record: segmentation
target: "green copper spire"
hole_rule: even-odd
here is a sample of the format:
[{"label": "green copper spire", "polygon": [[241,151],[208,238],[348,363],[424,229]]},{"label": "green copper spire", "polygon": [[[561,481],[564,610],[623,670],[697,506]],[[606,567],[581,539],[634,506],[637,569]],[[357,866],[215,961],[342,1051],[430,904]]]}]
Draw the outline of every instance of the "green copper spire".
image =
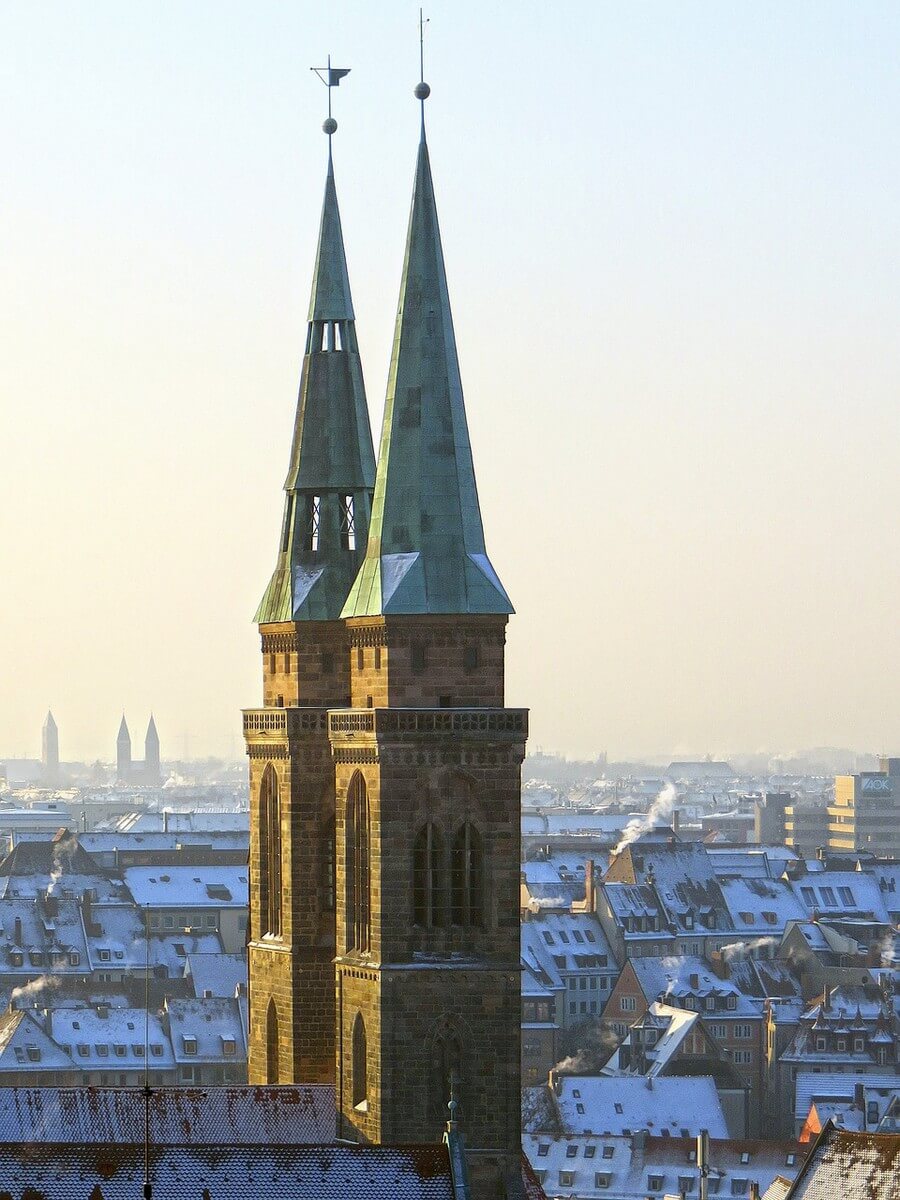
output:
[{"label": "green copper spire", "polygon": [[[487,556],[466,418],[432,178],[423,120],[389,376],[369,539],[365,558],[343,611],[343,617],[400,614],[481,614],[513,612],[510,601]],[[424,103],[429,89],[420,83],[415,95]]]},{"label": "green copper spire", "polygon": [[363,380],[330,149],[329,159],[290,464],[285,484],[286,495],[278,562],[254,619],[260,624],[298,620],[337,620],[363,556],[368,529],[375,469],[373,447]]}]

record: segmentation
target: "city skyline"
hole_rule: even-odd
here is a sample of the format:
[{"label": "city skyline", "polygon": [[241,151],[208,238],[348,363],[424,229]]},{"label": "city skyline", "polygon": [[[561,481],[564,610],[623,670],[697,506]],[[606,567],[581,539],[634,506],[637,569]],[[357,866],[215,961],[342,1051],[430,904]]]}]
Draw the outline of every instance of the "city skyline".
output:
[{"label": "city skyline", "polygon": [[[835,5],[715,16],[710,4],[628,13],[580,8],[570,26],[529,7],[527,20],[511,26],[499,8],[435,6],[427,41],[433,129],[471,128],[472,137],[438,136],[436,157],[465,387],[492,558],[520,609],[509,643],[509,700],[532,705],[532,745],[585,755],[842,745],[891,753],[900,712],[897,613],[900,577],[891,546],[900,485],[878,455],[897,431],[894,340],[897,162],[884,150],[899,103],[889,47],[900,44],[900,17],[875,4],[863,31]],[[335,157],[373,431],[379,435],[409,183],[410,91],[417,75],[413,10],[395,9],[380,23],[357,4],[327,15],[268,13],[251,20],[234,7],[201,6],[159,22],[109,7],[101,24],[51,5],[45,13],[5,13],[5,44],[23,51],[0,84],[13,161],[9,208],[16,234],[2,296],[9,319],[1,386],[13,398],[2,537],[8,548],[7,614],[26,613],[53,637],[25,638],[9,618],[0,636],[8,683],[0,698],[0,750],[36,749],[48,703],[59,721],[62,760],[97,757],[121,711],[157,713],[165,746],[239,755],[240,711],[258,692],[253,612],[269,573],[298,378],[325,147],[323,90],[306,69],[328,53],[354,71],[337,94]],[[473,57],[467,42],[479,32],[511,53]],[[557,69],[531,88],[548,56]]]}]

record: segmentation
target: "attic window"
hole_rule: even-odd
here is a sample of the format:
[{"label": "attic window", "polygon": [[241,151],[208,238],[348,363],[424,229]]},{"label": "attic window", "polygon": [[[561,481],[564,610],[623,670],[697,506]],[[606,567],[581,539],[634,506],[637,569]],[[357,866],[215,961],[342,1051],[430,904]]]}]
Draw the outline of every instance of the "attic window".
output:
[{"label": "attic window", "polygon": [[603,1145],[602,1155],[603,1159],[612,1159],[614,1154],[614,1147],[609,1145]]},{"label": "attic window", "polygon": [[833,888],[823,886],[820,890],[824,902],[827,906],[836,907],[837,903]]},{"label": "attic window", "polygon": [[160,1044],[153,1043],[150,1048],[151,1050],[151,1055],[154,1057],[161,1057],[163,1054],[163,1046]]},{"label": "attic window", "polygon": [[855,906],[855,899],[852,891],[849,887],[843,886],[838,888],[838,893],[842,902],[851,906]]},{"label": "attic window", "polygon": [[621,1103],[617,1102],[614,1105],[614,1111],[618,1114],[623,1114],[623,1107]]},{"label": "attic window", "polygon": [[223,1055],[233,1056],[236,1052],[236,1039],[223,1037],[222,1041]]},{"label": "attic window", "polygon": [[354,499],[352,494],[347,494],[340,497],[340,541],[342,549],[352,551],[356,550],[356,539],[354,505]]},{"label": "attic window", "polygon": [[319,547],[321,504],[321,497],[317,495],[307,495],[306,500],[307,509],[306,514],[306,546],[307,552],[314,553],[318,551]]},{"label": "attic window", "polygon": [[195,1036],[183,1035],[183,1051],[185,1055],[197,1055],[197,1040]]},{"label": "attic window", "polygon": [[805,886],[800,889],[802,898],[806,904],[811,906],[815,904],[815,893],[812,887]]},{"label": "attic window", "polygon": [[539,1143],[537,1151],[539,1157],[544,1157],[548,1155],[550,1147],[548,1143]]},{"label": "attic window", "polygon": [[750,1160],[750,1156],[749,1152],[745,1151],[740,1154],[740,1162],[744,1165],[748,1164]]},{"label": "attic window", "polygon": [[573,1158],[577,1156],[578,1149],[577,1144],[567,1144],[566,1149],[566,1158]]}]

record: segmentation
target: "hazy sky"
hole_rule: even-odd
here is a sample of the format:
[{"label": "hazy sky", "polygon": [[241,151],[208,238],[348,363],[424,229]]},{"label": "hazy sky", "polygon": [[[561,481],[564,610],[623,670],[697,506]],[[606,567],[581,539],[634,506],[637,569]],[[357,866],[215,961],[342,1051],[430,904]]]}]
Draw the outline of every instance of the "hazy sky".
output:
[{"label": "hazy sky", "polygon": [[[518,609],[508,639],[508,703],[532,707],[532,746],[610,755],[838,745],[900,753],[900,421],[898,417],[900,262],[900,4],[887,3],[499,3],[430,3],[426,58],[429,137],[489,553]],[[324,89],[307,68],[332,58],[354,70],[336,93],[336,171],[374,434],[380,423],[418,131],[416,6],[404,3],[0,2],[0,549],[0,753],[36,752],[48,703],[60,724],[62,757],[111,756],[121,709],[140,735],[153,708],[166,754],[241,751],[239,709],[261,701],[255,608],[274,564],[326,157]]]}]

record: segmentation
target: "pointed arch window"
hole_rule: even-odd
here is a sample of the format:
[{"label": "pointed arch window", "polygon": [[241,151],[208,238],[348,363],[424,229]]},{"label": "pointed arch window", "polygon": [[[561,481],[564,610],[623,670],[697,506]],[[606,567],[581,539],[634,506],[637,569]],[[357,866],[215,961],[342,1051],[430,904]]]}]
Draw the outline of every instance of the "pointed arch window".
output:
[{"label": "pointed arch window", "polygon": [[440,829],[434,822],[427,822],[420,830],[414,842],[413,865],[413,923],[423,927],[438,927],[445,925],[446,913],[446,873],[444,840]]},{"label": "pointed arch window", "polygon": [[472,822],[465,822],[458,830],[453,841],[451,861],[451,920],[454,925],[469,927],[481,927],[484,922],[484,861],[482,836]]},{"label": "pointed arch window", "polygon": [[258,817],[260,856],[260,934],[280,937],[282,932],[282,834],[280,792],[276,771],[271,763],[266,766],[260,786]]},{"label": "pointed arch window", "polygon": [[365,1026],[362,1014],[358,1012],[354,1021],[352,1035],[352,1101],[354,1108],[365,1112],[368,1106],[367,1065],[367,1039]]},{"label": "pointed arch window", "polygon": [[277,1010],[274,999],[270,999],[267,1010],[266,1019],[266,1079],[268,1084],[276,1084],[280,1083],[279,1072],[279,1031]]},{"label": "pointed arch window", "polygon": [[321,499],[319,495],[307,494],[306,499],[306,552],[313,553],[318,552],[320,539]]},{"label": "pointed arch window", "polygon": [[347,889],[346,912],[346,934],[347,948],[365,952],[370,949],[370,829],[369,805],[365,781],[360,772],[355,772],[348,793],[346,833],[346,881]]},{"label": "pointed arch window", "polygon": [[356,531],[354,505],[354,498],[352,494],[345,494],[340,497],[340,540],[342,549],[352,551],[356,550]]},{"label": "pointed arch window", "polygon": [[458,1039],[450,1033],[435,1039],[431,1057],[429,1077],[429,1114],[432,1119],[443,1122],[449,1118],[448,1106],[452,1096],[457,1102],[456,1117],[460,1116],[462,1061],[461,1047]]}]

